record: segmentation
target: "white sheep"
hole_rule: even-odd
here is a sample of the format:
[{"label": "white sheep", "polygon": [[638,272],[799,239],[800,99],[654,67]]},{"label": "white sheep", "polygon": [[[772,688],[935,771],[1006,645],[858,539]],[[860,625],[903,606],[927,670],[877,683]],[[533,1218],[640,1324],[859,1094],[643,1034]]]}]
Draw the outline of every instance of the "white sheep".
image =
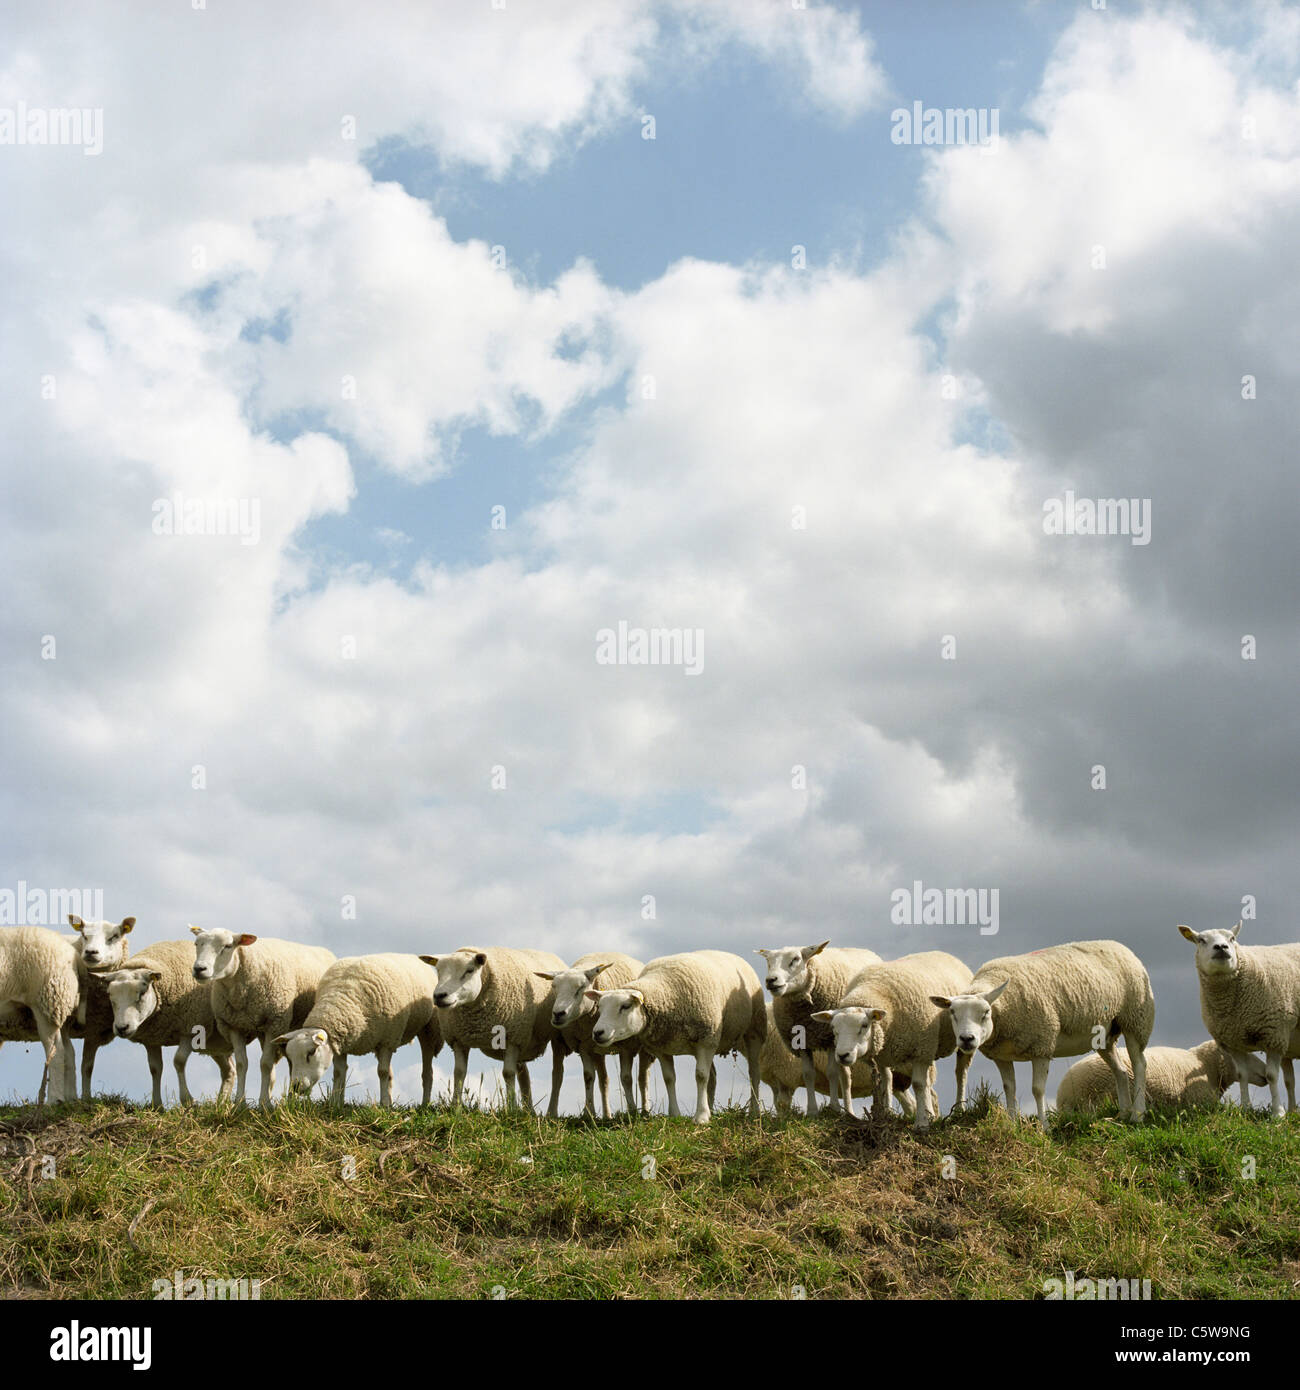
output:
[{"label": "white sheep", "polygon": [[[1250,1109],[1245,1057],[1249,1052],[1263,1052],[1273,1118],[1297,1109],[1292,1059],[1300,1056],[1300,944],[1242,947],[1236,941],[1243,922],[1239,921],[1232,930],[1214,929],[1199,933],[1182,924],[1177,930],[1197,947],[1196,964],[1199,981],[1202,1018],[1212,1037],[1231,1054],[1239,1072],[1241,1106]],[[1287,1106],[1283,1106],[1278,1083],[1280,1071],[1287,1088]]]},{"label": "white sheep", "polygon": [[[774,1018],[783,1041],[801,1060],[807,1114],[817,1114],[815,1053],[829,1051],[835,1043],[828,1025],[815,1020],[814,1014],[836,1008],[856,975],[869,965],[880,963],[882,957],[867,948],[832,948],[827,941],[814,945],[756,950],[767,961],[765,983],[772,996]],[[836,1066],[829,1075],[829,1105],[837,1107],[840,1069]]]},{"label": "white sheep", "polygon": [[[1192,1109],[1217,1109],[1223,1093],[1241,1078],[1230,1054],[1211,1039],[1193,1048],[1147,1047],[1146,1095],[1149,1106]],[[1114,1078],[1103,1058],[1094,1054],[1075,1062],[1062,1078],[1057,1088],[1056,1109],[1089,1112],[1098,1110],[1118,1098]],[[1263,1086],[1268,1082],[1264,1066],[1253,1054],[1248,1054],[1248,1085]],[[1131,1076],[1131,1065],[1124,1049],[1115,1049],[1120,1063]]]},{"label": "white sheep", "polygon": [[193,1103],[187,1083],[186,1066],[192,1050],[212,1056],[222,1074],[218,1098],[227,1099],[234,1081],[234,1061],[230,1046],[219,1030],[213,1011],[210,985],[194,979],[195,943],[183,940],[157,942],[133,954],[120,968],[97,975],[94,984],[109,1002],[115,1034],[145,1047],[152,1081],[152,1105],[162,1109],[163,1046],[175,1047],[173,1060],[182,1104]]},{"label": "white sheep", "polygon": [[[1017,1115],[1014,1061],[1032,1062],[1032,1089],[1042,1130],[1048,1129],[1046,1089],[1051,1058],[1099,1051],[1115,1078],[1120,1115],[1140,1121],[1145,1111],[1145,1050],[1153,1026],[1155,1006],[1148,973],[1133,951],[1117,941],[1099,940],[1063,944],[1020,955],[995,959],[982,965],[964,992],[948,997],[937,993],[931,1002],[949,1015],[957,1041],[957,1108],[964,1106],[967,1069],[977,1049],[996,1062],[1002,1079],[1008,1112]],[[1132,1099],[1127,1074],[1117,1061],[1115,1043],[1122,1034],[1133,1065]]]},{"label": "white sheep", "polygon": [[193,925],[196,954],[193,972],[196,981],[211,981],[212,1007],[219,1031],[230,1042],[236,1059],[236,1104],[245,1102],[248,1042],[257,1038],[261,1047],[261,1076],[260,1107],[269,1109],[275,1058],[274,1040],[279,1035],[301,1026],[311,1009],[319,979],[335,958],[329,949],[220,929],[203,930]]},{"label": "white sheep", "polygon": [[433,1061],[443,1042],[433,998],[438,973],[414,955],[384,953],[336,959],[320,978],[313,1005],[302,1027],[274,1039],[275,1057],[288,1056],[293,1091],[308,1093],[333,1066],[333,1102],[340,1105],[345,1099],[348,1056],[375,1054],[377,1063],[381,1105],[391,1109],[392,1055],[398,1048],[418,1038],[422,1057],[422,1105],[429,1105],[432,1093]]},{"label": "white sheep", "polygon": [[[643,963],[618,951],[591,953],[581,956],[562,972],[536,972],[553,986],[552,1021],[569,1052],[579,1054],[583,1068],[586,1112],[594,1115],[594,1087],[599,1082],[602,1118],[610,1119],[606,1057],[611,1050],[618,1054],[625,1108],[629,1115],[636,1111],[632,1072],[634,1059],[639,1058],[642,1113],[648,1111],[647,1076],[651,1055],[631,1042],[620,1044],[611,1049],[598,1049],[591,1039],[597,1008],[587,992],[598,984],[603,989],[619,987],[637,976],[644,967]],[[558,1090],[553,1090],[550,1115],[557,1114]]]},{"label": "white sheep", "polygon": [[[771,1000],[767,1002],[768,1027],[760,1058],[760,1079],[772,1089],[776,1109],[779,1114],[789,1112],[796,1090],[804,1086],[802,1057],[794,1053],[782,1039],[775,1017]],[[818,1093],[830,1095],[830,1072],[835,1070],[837,1094],[839,1085],[837,1069],[830,1066],[831,1052],[813,1052],[815,1082]],[[910,1077],[900,1072],[892,1076],[893,1093],[907,1119],[915,1117]],[[868,1062],[858,1062],[851,1069],[851,1079],[854,1090],[870,1092],[874,1084],[874,1072]],[[928,1083],[934,1085],[933,1068]]]},{"label": "white sheep", "polygon": [[[61,1091],[67,1101],[77,1098],[77,1075],[74,1039],[83,1039],[81,1070],[82,1099],[90,1100],[93,1068],[97,1051],[113,1039],[112,1011],[102,991],[88,989],[89,978],[93,973],[119,966],[127,955],[127,937],[135,924],[135,917],[126,917],[119,923],[102,920],[85,921],[77,915],[69,914],[68,921],[73,928],[72,934],[59,933],[74,946],[82,965],[79,975],[81,989],[78,1008],[65,1024],[62,1033],[65,1042]],[[20,1004],[0,1004],[0,1041],[37,1041],[38,1034],[32,1012]]]},{"label": "white sheep", "polygon": [[674,1056],[690,1054],[695,1057],[697,1092],[695,1122],[709,1123],[716,1085],[715,1056],[739,1050],[745,1052],[751,1089],[750,1113],[758,1116],[761,1054],[768,1018],[761,984],[752,968],[740,957],[724,951],[702,950],[652,959],[637,977],[618,989],[588,992],[599,1006],[592,1034],[595,1044],[607,1047],[632,1038],[658,1059],[666,1084],[670,1116],[678,1116]]},{"label": "white sheep", "polygon": [[419,958],[437,970],[435,997],[443,1039],[452,1046],[454,1056],[453,1107],[461,1104],[470,1049],[478,1049],[502,1063],[508,1108],[517,1108],[516,1081],[525,1108],[533,1109],[531,1082],[526,1064],[553,1047],[551,1114],[555,1114],[563,1072],[564,1045],[551,1020],[553,989],[537,972],[563,972],[566,963],[550,952],[515,948],[467,948],[439,956],[423,955]]},{"label": "white sheep", "polygon": [[855,977],[838,1006],[813,1016],[832,1030],[846,1113],[851,1114],[851,1066],[865,1060],[874,1070],[872,1115],[882,1117],[888,1112],[889,1078],[892,1072],[909,1073],[915,1098],[914,1129],[924,1132],[938,1115],[938,1102],[931,1084],[935,1062],[955,1051],[955,1039],[945,1015],[936,1015],[930,1001],[936,990],[960,991],[972,979],[969,967],[949,953],[932,950],[868,966]]},{"label": "white sheep", "polygon": [[46,1079],[42,1081],[41,1094],[48,1088],[49,1098],[53,1101],[76,1100],[75,1083],[68,1092],[70,1069],[67,1064],[68,1043],[63,1028],[81,1007],[81,961],[71,941],[45,927],[22,926],[0,929],[0,1011],[11,1026],[23,1017],[21,1010],[28,1010],[45,1059]]}]

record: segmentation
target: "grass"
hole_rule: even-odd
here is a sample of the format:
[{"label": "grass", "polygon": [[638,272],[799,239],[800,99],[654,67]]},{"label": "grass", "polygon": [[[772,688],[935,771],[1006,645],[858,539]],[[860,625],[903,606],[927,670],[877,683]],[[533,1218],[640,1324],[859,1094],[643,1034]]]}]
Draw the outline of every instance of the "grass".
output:
[{"label": "grass", "polygon": [[1216,1113],[1156,1115],[1142,1128],[1063,1112],[1050,1139],[980,1096],[974,1109],[916,1138],[900,1122],[854,1124],[832,1114],[754,1121],[738,1109],[719,1111],[708,1129],[661,1117],[604,1123],[446,1110],[327,1109],[292,1101],[269,1115],[208,1105],[157,1113],[114,1100],[89,1106],[0,1108],[0,1296],[150,1298],[156,1278],[257,1278],[262,1298],[1034,1298],[1051,1277],[1150,1279],[1154,1298],[1291,1298],[1300,1290],[1300,1201],[1296,1116],[1281,1124],[1226,1108]]}]

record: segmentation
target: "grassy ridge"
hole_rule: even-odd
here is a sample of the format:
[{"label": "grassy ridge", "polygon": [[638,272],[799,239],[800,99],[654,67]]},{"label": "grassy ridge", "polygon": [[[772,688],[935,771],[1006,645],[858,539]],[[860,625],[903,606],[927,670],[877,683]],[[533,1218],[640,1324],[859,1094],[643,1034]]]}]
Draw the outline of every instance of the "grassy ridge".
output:
[{"label": "grassy ridge", "polygon": [[308,1104],[290,1103],[269,1115],[207,1106],[157,1113],[116,1102],[79,1107],[0,1109],[0,1295],[150,1298],[152,1280],[174,1276],[260,1279],[262,1298],[524,1297],[528,1298],[693,1297],[761,1298],[818,1297],[1042,1297],[1044,1280],[1072,1269],[1081,1277],[1151,1279],[1154,1298],[1294,1297],[1300,1289],[1300,1126],[1237,1113],[1159,1116],[1140,1129],[1108,1119],[1060,1115],[1051,1140],[982,1099],[975,1109],[917,1140],[897,1120],[878,1127],[826,1116],[755,1122],[739,1111],[720,1111],[708,1129],[662,1118],[601,1123],[441,1110],[390,1112],[357,1105],[338,1115]]}]

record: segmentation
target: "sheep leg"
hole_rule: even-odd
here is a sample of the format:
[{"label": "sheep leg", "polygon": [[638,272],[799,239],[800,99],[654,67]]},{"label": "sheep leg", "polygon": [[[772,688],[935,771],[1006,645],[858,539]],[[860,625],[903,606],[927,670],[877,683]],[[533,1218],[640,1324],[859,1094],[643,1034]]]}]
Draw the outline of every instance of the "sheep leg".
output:
[{"label": "sheep leg", "polygon": [[1281,1097],[1281,1092],[1279,1083],[1280,1073],[1281,1053],[1270,1051],[1265,1054],[1265,1070],[1268,1081],[1270,1093],[1270,1107],[1272,1119],[1282,1118],[1286,1113]]},{"label": "sheep leg", "polygon": [[1243,1111],[1249,1111],[1253,1109],[1249,1092],[1249,1066],[1251,1059],[1250,1054],[1242,1053],[1231,1053],[1239,1083],[1239,1092],[1240,1106]]},{"label": "sheep leg", "polygon": [[453,1042],[454,1062],[452,1107],[456,1109],[461,1108],[464,1083],[467,1070],[469,1050],[467,1046],[459,1042]]},{"label": "sheep leg", "polygon": [[[872,1062],[871,1118],[879,1123],[891,1115],[892,1074],[890,1069]],[[847,1067],[843,1069],[846,1087],[851,1088],[851,1071]],[[851,1116],[853,1112],[850,1099],[845,1111]]]},{"label": "sheep leg", "polygon": [[384,1046],[378,1046],[376,1050],[376,1055],[380,1093],[380,1103],[382,1107],[388,1109],[392,1109],[392,1071],[391,1067],[392,1059],[392,1049]]},{"label": "sheep leg", "polygon": [[708,1105],[711,1112],[715,1106],[716,1084],[717,1079],[716,1068],[716,1064],[711,1061],[708,1081],[707,1094]]},{"label": "sheep leg", "polygon": [[504,1053],[502,1066],[507,1100],[507,1108],[513,1110],[518,1108],[518,1101],[516,1085],[518,1066],[518,1046],[513,1044],[507,1044]]},{"label": "sheep leg", "polygon": [[694,1118],[696,1124],[708,1124],[711,1117],[710,1099],[713,1088],[711,1084],[715,1076],[713,1061],[714,1051],[713,1046],[705,1044],[698,1047],[695,1054],[695,1072],[697,1091],[697,1097]]},{"label": "sheep leg", "polygon": [[275,1064],[274,1038],[289,1028],[292,1019],[282,1021],[284,1025],[267,1029],[261,1038],[260,1059],[261,1086],[259,1096],[259,1109],[272,1109],[272,1094]]},{"label": "sheep leg", "polygon": [[633,1078],[633,1067],[634,1057],[630,1051],[625,1051],[619,1055],[620,1079],[626,1113],[630,1116],[636,1113],[636,1097]]},{"label": "sheep leg", "polygon": [[1009,1115],[1017,1119],[1019,1115],[1016,1093],[1016,1082],[1014,1064],[1009,1061],[998,1061],[997,1064],[1003,1085],[1005,1106]]},{"label": "sheep leg", "polygon": [[[82,1042],[81,1073],[81,1094],[83,1100],[90,1101],[92,1092],[92,1076],[95,1061],[100,1044],[87,1036]],[[71,1053],[71,1044],[68,1049]]]},{"label": "sheep leg", "polygon": [[161,1084],[163,1069],[163,1059],[161,1046],[151,1045],[146,1047],[148,1066],[152,1081],[152,1104],[155,1109],[163,1109],[163,1104]]},{"label": "sheep leg", "polygon": [[522,1106],[531,1112],[534,1105],[531,1087],[531,1078],[527,1065],[521,1061],[518,1065],[518,1079]]},{"label": "sheep leg", "polygon": [[931,1062],[928,1067],[927,1082],[929,1089],[932,1119],[940,1118],[940,1109],[937,1092],[937,1066],[936,1062]]},{"label": "sheep leg", "polygon": [[1144,1118],[1146,1106],[1146,1062],[1144,1045],[1125,1033],[1125,1042],[1133,1072],[1131,1119],[1139,1124]]},{"label": "sheep leg", "polygon": [[670,1055],[665,1054],[659,1058],[662,1073],[664,1077],[668,1100],[668,1113],[670,1117],[680,1117],[680,1111],[678,1107],[676,1090],[675,1059]]},{"label": "sheep leg", "polygon": [[[557,1036],[552,1042],[552,1071],[551,1092],[547,1112],[548,1118],[558,1118],[560,1093],[563,1081],[564,1060],[566,1051],[564,1042]],[[587,1097],[590,1104],[590,1090]]]},{"label": "sheep leg", "polygon": [[596,1059],[597,1073],[601,1099],[602,1118],[606,1120],[610,1119],[609,1092],[609,1081],[607,1065],[607,1058],[602,1054]]},{"label": "sheep leg", "polygon": [[930,1078],[931,1064],[927,1062],[919,1062],[914,1064],[911,1070],[912,1088],[915,1099],[915,1118],[913,1129],[918,1132],[925,1132],[930,1126],[932,1114],[932,1094],[930,1088]]},{"label": "sheep leg", "polygon": [[42,1011],[32,1010],[45,1061],[45,1070],[50,1103],[57,1103],[65,1099],[65,1045],[61,1028],[55,1028],[52,1019]]},{"label": "sheep leg", "polygon": [[[893,1081],[891,1072],[890,1090],[893,1097],[897,1099],[901,1111],[905,1119],[911,1120],[915,1119],[917,1108],[915,1095],[913,1090],[893,1090]],[[873,1108],[875,1102],[873,1093]]]},{"label": "sheep leg", "polygon": [[235,1076],[234,1058],[232,1052],[210,1053],[219,1068],[221,1079],[218,1095],[218,1101],[225,1101],[229,1099],[234,1082]]},{"label": "sheep leg", "polygon": [[236,1083],[234,1100],[236,1105],[245,1105],[247,1071],[248,1067],[247,1042],[241,1033],[230,1034],[236,1067]]},{"label": "sheep leg", "polygon": [[1284,1056],[1281,1063],[1282,1074],[1286,1089],[1288,1100],[1287,1108],[1288,1113],[1295,1112],[1297,1108],[1293,1059]]},{"label": "sheep leg", "polygon": [[960,1052],[956,1053],[955,1067],[956,1089],[956,1101],[954,1107],[954,1113],[960,1113],[965,1110],[967,1103],[967,1091],[968,1075],[973,1059],[973,1054]]},{"label": "sheep leg", "polygon": [[648,1087],[650,1070],[654,1061],[652,1053],[642,1051],[640,1055],[639,1070],[640,1109],[641,1115],[648,1115],[650,1111],[648,1099]]},{"label": "sheep leg", "polygon": [[1116,1087],[1118,1111],[1121,1118],[1126,1118],[1131,1111],[1132,1101],[1129,1076],[1126,1070],[1119,1060],[1115,1045],[1115,1038],[1108,1037],[1106,1046],[1099,1050],[1099,1054],[1106,1063],[1112,1074]]},{"label": "sheep leg", "polygon": [[584,1105],[584,1113],[594,1117],[595,1110],[596,1063],[593,1056],[585,1050],[580,1053],[583,1071],[585,1100]]},{"label": "sheep leg", "polygon": [[746,1051],[747,1068],[750,1084],[750,1115],[756,1117],[761,1113],[760,1087],[761,1077],[761,1061],[762,1041],[752,1038],[747,1042]]},{"label": "sheep leg", "polygon": [[1036,1104],[1038,1119],[1041,1130],[1046,1133],[1048,1129],[1048,1117],[1046,1091],[1051,1058],[1032,1058],[1032,1073],[1031,1088]]},{"label": "sheep leg", "polygon": [[430,1104],[432,1095],[434,1050],[432,1038],[426,1033],[422,1033],[419,1038],[422,1057],[422,1098],[421,1105],[426,1107]]},{"label": "sheep leg", "polygon": [[793,1091],[778,1081],[772,1088],[774,1101],[777,1114],[781,1116],[788,1114],[793,1096]]},{"label": "sheep leg", "polygon": [[62,1093],[67,1100],[76,1101],[78,1096],[77,1085],[77,1073],[75,1047],[70,1034],[69,1025],[65,1024],[60,1031],[62,1046]]},{"label": "sheep leg", "polygon": [[331,1097],[331,1105],[341,1108],[345,1104],[346,1096],[347,1072],[347,1054],[340,1054],[333,1059],[333,1083]]},{"label": "sheep leg", "polygon": [[193,1098],[187,1086],[186,1069],[188,1059],[192,1049],[187,1033],[176,1047],[173,1058],[173,1063],[177,1078],[180,1102],[185,1105],[193,1104]]},{"label": "sheep leg", "polygon": [[806,1049],[801,1052],[801,1063],[803,1082],[806,1092],[806,1113],[810,1116],[816,1116],[818,1109],[816,1086],[816,1071],[814,1059],[810,1051]]}]

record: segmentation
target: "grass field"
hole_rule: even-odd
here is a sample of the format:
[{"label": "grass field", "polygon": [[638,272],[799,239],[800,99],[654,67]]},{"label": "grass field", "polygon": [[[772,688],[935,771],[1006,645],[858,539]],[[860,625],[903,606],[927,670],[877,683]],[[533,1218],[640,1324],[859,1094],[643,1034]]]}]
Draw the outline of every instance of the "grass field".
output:
[{"label": "grass field", "polygon": [[720,1111],[709,1128],[667,1118],[599,1123],[443,1110],[387,1112],[359,1105],[337,1115],[308,1103],[289,1103],[269,1115],[207,1106],[156,1113],[114,1100],[88,1107],[0,1109],[0,1293],[7,1297],[151,1298],[158,1278],[259,1279],[261,1298],[734,1298],[1043,1297],[1044,1280],[1072,1271],[1079,1277],[1151,1280],[1153,1298],[1291,1298],[1300,1290],[1300,1125],[1237,1113],[1158,1116],[1140,1128],[1107,1119],[1061,1115],[1050,1140],[982,1097],[974,1109],[916,1139],[898,1120],[877,1127],[832,1116],[751,1119],[737,1110]]}]

